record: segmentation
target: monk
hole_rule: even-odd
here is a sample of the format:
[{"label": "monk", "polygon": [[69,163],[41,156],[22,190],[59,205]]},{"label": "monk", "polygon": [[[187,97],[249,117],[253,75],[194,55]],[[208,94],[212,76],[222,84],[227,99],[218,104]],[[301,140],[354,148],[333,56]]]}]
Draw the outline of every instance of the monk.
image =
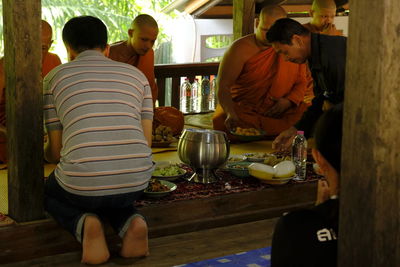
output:
[{"label": "monk", "polygon": [[275,51],[266,39],[266,33],[271,25],[278,19],[286,17],[286,11],[281,6],[267,6],[262,9],[259,17],[256,21],[256,32],[241,38],[234,42],[224,55],[219,68],[217,82],[219,104],[213,116],[213,128],[227,132],[230,139],[235,140],[234,136],[228,133],[236,127],[263,129],[269,137],[275,135],[295,124],[299,120],[311,101],[311,96],[305,103],[305,93],[310,77],[307,78],[306,65],[287,62],[279,55]]},{"label": "monk", "polygon": [[[55,54],[48,52],[53,42],[52,37],[52,28],[48,22],[41,20],[42,35],[41,39],[42,43],[42,78],[44,78],[52,69],[61,64],[60,58]],[[6,135],[6,125],[5,102],[5,81],[4,64],[4,60],[2,57],[0,60],[0,161],[6,164],[7,160]]]},{"label": "monk", "polygon": [[313,19],[308,23],[302,25],[307,28],[310,32],[323,34],[330,35],[337,35],[341,36],[342,32],[336,29],[334,22],[334,20],[336,13],[336,5],[334,0],[314,0],[310,11],[310,15]]},{"label": "monk", "polygon": [[154,67],[154,52],[153,48],[159,32],[158,25],[154,18],[152,16],[145,14],[141,14],[134,19],[128,32],[128,40],[120,41],[111,45],[110,47],[109,58],[113,59],[113,60],[129,64],[134,66],[141,70],[147,78],[150,84],[154,103],[156,102],[158,95],[158,89],[155,82]]}]

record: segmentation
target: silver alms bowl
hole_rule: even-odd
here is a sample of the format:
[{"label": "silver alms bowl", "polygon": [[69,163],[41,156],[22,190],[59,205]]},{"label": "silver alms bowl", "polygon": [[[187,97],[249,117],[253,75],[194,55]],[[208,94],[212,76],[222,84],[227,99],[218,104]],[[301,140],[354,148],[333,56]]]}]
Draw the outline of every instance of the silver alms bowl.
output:
[{"label": "silver alms bowl", "polygon": [[223,165],[228,159],[230,148],[226,134],[222,131],[199,129],[185,129],[180,138],[178,144],[178,154],[181,161],[191,166],[195,172],[190,180],[201,183],[209,183],[217,181],[214,172],[214,170]]}]

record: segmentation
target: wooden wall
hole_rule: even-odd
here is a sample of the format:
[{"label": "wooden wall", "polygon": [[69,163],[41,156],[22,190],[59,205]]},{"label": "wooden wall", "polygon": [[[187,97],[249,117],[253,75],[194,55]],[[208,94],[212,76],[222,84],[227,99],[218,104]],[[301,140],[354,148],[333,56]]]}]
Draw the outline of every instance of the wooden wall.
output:
[{"label": "wooden wall", "polygon": [[339,240],[339,266],[400,266],[400,137],[400,4],[399,0],[374,1],[358,0],[351,0],[350,5],[350,13],[347,63],[343,151],[343,168],[341,186],[341,204]]}]

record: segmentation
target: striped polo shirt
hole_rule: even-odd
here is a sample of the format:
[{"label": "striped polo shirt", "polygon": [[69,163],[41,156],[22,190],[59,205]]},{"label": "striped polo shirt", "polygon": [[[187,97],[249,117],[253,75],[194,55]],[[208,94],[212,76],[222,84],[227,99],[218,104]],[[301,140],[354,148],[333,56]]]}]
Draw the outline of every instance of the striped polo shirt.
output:
[{"label": "striped polo shirt", "polygon": [[44,111],[45,123],[47,131],[62,130],[62,143],[61,158],[55,170],[55,176],[61,187],[73,194],[89,196],[96,196],[120,194],[138,191],[147,187],[153,168],[151,150],[146,141],[141,124],[142,119],[153,120],[153,108],[151,91],[147,78],[136,68],[124,63],[113,61],[96,50],[88,50],[79,54],[75,60],[57,67],[50,72],[43,81],[44,91]]}]

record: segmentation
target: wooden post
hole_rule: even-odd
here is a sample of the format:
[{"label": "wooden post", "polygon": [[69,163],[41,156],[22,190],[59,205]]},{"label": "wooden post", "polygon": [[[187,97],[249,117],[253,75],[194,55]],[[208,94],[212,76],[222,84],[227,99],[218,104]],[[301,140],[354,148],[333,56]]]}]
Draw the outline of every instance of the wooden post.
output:
[{"label": "wooden post", "polygon": [[5,45],[6,98],[7,130],[8,161],[8,173],[9,215],[18,222],[22,222],[42,218],[43,214],[43,117],[42,83],[41,76],[41,0],[27,0],[21,1],[3,0],[4,35]]},{"label": "wooden post", "polygon": [[255,5],[255,0],[233,0],[233,30],[234,40],[246,35],[254,32]]},{"label": "wooden post", "polygon": [[350,14],[346,82],[343,152],[343,168],[341,182],[341,196],[339,236],[339,261],[338,266],[400,266],[400,156],[400,30],[400,18],[398,14],[400,7],[400,1],[396,0],[376,1],[356,0],[350,2]]}]

